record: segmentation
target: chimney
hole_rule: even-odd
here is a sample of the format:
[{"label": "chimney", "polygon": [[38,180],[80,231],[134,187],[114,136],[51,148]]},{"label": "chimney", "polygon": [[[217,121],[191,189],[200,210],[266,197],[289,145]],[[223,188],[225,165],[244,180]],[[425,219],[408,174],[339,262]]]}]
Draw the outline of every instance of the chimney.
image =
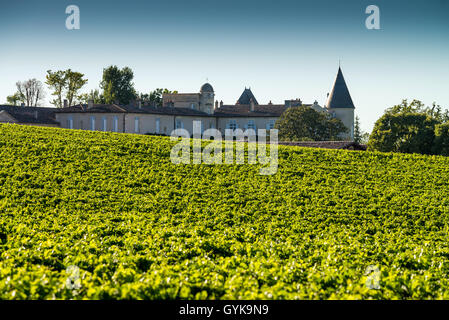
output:
[{"label": "chimney", "polygon": [[93,107],[93,101],[94,100],[90,99],[88,101],[88,109],[94,108]]},{"label": "chimney", "polygon": [[217,99],[215,102],[215,109],[219,109],[218,108],[219,103]]},{"label": "chimney", "polygon": [[220,108],[223,107],[223,101],[221,99],[220,104]]},{"label": "chimney", "polygon": [[253,112],[255,111],[255,104],[253,99],[251,97],[250,102],[250,111]]},{"label": "chimney", "polygon": [[66,99],[64,99],[63,104],[64,108],[67,108],[68,106],[68,100]]}]

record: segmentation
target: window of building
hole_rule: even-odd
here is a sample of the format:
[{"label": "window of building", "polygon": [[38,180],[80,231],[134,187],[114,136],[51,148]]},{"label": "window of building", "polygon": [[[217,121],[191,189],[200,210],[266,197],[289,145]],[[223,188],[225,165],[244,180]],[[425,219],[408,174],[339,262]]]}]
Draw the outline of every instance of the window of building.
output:
[{"label": "window of building", "polygon": [[159,134],[160,132],[160,118],[156,118],[156,133]]},{"label": "window of building", "polygon": [[236,120],[232,119],[228,121],[227,125],[227,129],[231,129],[234,130],[238,128]]},{"label": "window of building", "polygon": [[69,129],[73,129],[73,118],[70,116],[67,120],[67,128]]},{"label": "window of building", "polygon": [[102,119],[102,131],[107,131],[107,119],[108,118],[104,117]]},{"label": "window of building", "polygon": [[193,102],[191,105],[191,109],[195,109],[195,104]]},{"label": "window of building", "polygon": [[175,129],[180,129],[184,128],[183,122],[180,120],[176,120],[175,127]]},{"label": "window of building", "polygon": [[95,117],[93,116],[90,117],[91,130],[94,131],[95,129]]},{"label": "window of building", "polygon": [[248,120],[247,129],[251,129],[255,130],[256,129],[255,122],[254,120]]},{"label": "window of building", "polygon": [[140,131],[139,124],[140,126],[140,121],[139,117],[135,117],[134,125],[135,129],[135,133],[139,133]]},{"label": "window of building", "polygon": [[113,121],[113,130],[114,132],[118,132],[118,116],[114,116]]},{"label": "window of building", "polygon": [[272,119],[268,121],[266,128],[267,130],[271,130],[274,129],[275,125],[275,121],[277,121]]}]

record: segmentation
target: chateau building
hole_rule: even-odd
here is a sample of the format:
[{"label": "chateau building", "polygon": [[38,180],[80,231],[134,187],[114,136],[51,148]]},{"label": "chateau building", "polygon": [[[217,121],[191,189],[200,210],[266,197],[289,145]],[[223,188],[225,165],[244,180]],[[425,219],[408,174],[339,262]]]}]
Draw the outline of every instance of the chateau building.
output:
[{"label": "chateau building", "polygon": [[[250,88],[246,88],[234,104],[225,105],[222,101],[215,101],[215,93],[213,87],[208,83],[204,84],[198,93],[175,93],[163,94],[161,107],[143,105],[139,102],[126,106],[114,104],[94,104],[90,101],[89,103],[58,109],[51,108],[54,119],[46,113],[51,120],[46,121],[49,125],[59,124],[60,127],[71,129],[92,130],[144,134],[156,134],[169,135],[174,129],[183,128],[193,134],[193,121],[201,121],[202,131],[213,127],[224,133],[225,129],[272,129],[282,113],[290,107],[301,106],[308,106],[319,112],[326,112],[341,120],[345,126],[349,129],[349,133],[345,136],[345,140],[352,140],[354,131],[354,105],[340,68],[331,92],[328,96],[328,101],[324,107],[320,106],[317,101],[311,104],[305,104],[299,99],[285,100],[283,104],[273,104],[270,100],[269,104],[260,104],[252,92]],[[0,108],[0,122],[10,122],[13,116]],[[38,114],[31,114],[31,121],[38,122]],[[23,122],[18,115],[15,122]]]}]

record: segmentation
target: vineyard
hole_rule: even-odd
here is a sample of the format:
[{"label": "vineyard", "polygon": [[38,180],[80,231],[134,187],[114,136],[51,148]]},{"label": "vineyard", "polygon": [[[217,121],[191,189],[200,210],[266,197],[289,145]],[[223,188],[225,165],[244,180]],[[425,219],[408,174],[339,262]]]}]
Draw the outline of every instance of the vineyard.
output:
[{"label": "vineyard", "polygon": [[328,150],[279,146],[279,171],[273,176],[259,175],[259,165],[175,165],[170,162],[170,150],[175,143],[170,138],[8,125],[0,125],[0,299],[348,299],[404,299],[449,298],[449,157]]}]

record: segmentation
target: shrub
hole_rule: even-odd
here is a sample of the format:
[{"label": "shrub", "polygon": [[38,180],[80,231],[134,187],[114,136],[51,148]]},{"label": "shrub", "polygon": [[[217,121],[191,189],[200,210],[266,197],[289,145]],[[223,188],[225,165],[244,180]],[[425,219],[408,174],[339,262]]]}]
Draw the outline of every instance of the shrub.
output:
[{"label": "shrub", "polygon": [[433,149],[434,154],[437,154],[445,156],[449,156],[449,123],[443,123],[445,124],[440,124],[435,127],[435,140],[434,144]]},{"label": "shrub", "polygon": [[437,121],[425,114],[421,113],[400,113],[396,114],[386,113],[376,122],[370,137],[368,144],[368,149],[372,151],[411,153],[432,154],[432,147],[435,136],[434,131]]}]

